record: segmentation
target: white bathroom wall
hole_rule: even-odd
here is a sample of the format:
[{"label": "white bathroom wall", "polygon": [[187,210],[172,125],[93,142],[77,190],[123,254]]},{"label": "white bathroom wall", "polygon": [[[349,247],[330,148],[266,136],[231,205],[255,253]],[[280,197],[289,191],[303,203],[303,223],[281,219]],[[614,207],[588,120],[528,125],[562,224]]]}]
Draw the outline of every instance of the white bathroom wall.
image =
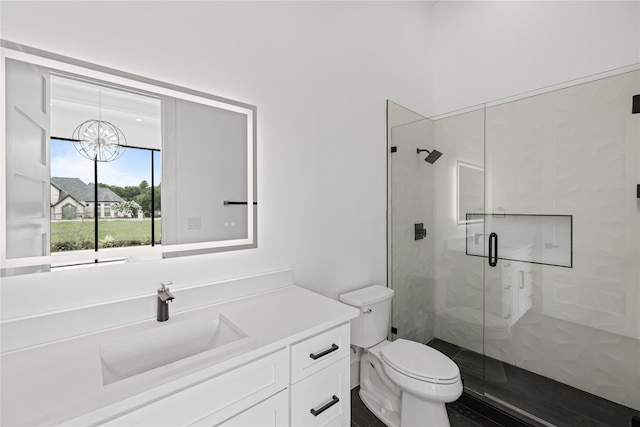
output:
[{"label": "white bathroom wall", "polygon": [[436,107],[435,115],[561,83],[640,62],[640,2],[636,1],[441,1],[434,4],[432,17],[433,27],[434,67]]},{"label": "white bathroom wall", "polygon": [[430,6],[425,2],[189,2],[173,1],[115,2],[47,1],[39,2],[1,1],[1,37],[11,41],[252,104],[258,106],[258,249],[9,278],[2,280],[2,318],[7,318],[152,292],[162,280],[172,280],[177,287],[293,266],[297,284],[331,297],[366,284],[386,282],[386,243],[385,100],[392,99],[417,111],[431,110],[428,38]]}]

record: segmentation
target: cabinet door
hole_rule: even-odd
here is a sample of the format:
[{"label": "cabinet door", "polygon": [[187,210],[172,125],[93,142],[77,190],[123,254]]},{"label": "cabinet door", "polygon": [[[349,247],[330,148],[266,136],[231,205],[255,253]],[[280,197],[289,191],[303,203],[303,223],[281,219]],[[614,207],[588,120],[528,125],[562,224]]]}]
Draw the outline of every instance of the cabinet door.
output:
[{"label": "cabinet door", "polygon": [[274,396],[222,423],[217,425],[228,427],[273,427],[288,426],[288,390],[283,390]]},{"label": "cabinet door", "polygon": [[164,426],[172,427],[188,425],[207,426],[215,425],[262,401],[287,387],[288,363],[286,349],[280,351],[218,376],[114,419],[103,425],[122,426],[134,426],[138,427],[149,426],[157,427]]},{"label": "cabinet door", "polygon": [[291,426],[342,426],[350,422],[350,373],[349,358],[347,357],[293,385],[291,391]]}]

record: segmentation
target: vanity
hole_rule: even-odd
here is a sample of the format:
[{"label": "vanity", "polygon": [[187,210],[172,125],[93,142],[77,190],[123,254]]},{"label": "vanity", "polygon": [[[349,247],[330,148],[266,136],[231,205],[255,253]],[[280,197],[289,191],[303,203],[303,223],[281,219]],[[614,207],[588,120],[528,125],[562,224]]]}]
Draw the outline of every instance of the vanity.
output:
[{"label": "vanity", "polygon": [[291,269],[266,274],[182,288],[174,286],[171,290],[175,296],[168,322],[157,322],[155,314],[155,292],[129,299],[22,318],[7,319],[2,322],[2,425],[125,426],[215,426],[301,426],[348,425],[350,421],[350,320],[359,315],[356,309],[294,285]]},{"label": "vanity", "polygon": [[[295,285],[291,269],[200,284],[210,268],[188,260],[194,256],[257,247],[257,106],[6,41],[0,39],[0,61],[3,69],[2,114],[6,130],[0,131],[0,162],[7,168],[0,190],[0,278],[9,278],[0,286],[1,315],[0,327],[1,425],[12,426],[215,426],[349,425],[350,418],[350,357],[349,322],[359,311]],[[136,200],[100,201],[98,187],[69,200],[65,184],[95,182],[107,162],[117,161],[125,151],[141,156],[134,169],[144,171],[150,201],[144,217],[141,204],[137,214],[149,242],[133,243],[121,228],[99,237],[103,225],[131,225],[133,213],[121,210]],[[62,152],[73,152],[73,163],[94,171],[82,180],[75,171],[59,170],[56,161]],[[61,226],[73,226],[73,245],[62,244]],[[195,264],[197,280],[189,273]]]},{"label": "vanity", "polygon": [[[184,426],[348,425],[350,420],[350,355],[349,322],[359,311],[294,285],[292,269],[206,283],[188,283],[191,256],[257,247],[257,106],[205,93],[0,39],[0,58],[6,90],[0,94],[6,131],[0,132],[0,161],[7,169],[0,195],[0,278],[10,278],[0,288],[2,307],[0,327],[1,425],[14,426]],[[145,156],[135,169],[149,171],[151,201],[144,214],[137,212],[150,243],[129,244],[127,234],[99,237],[103,223],[131,222],[119,208],[133,200],[106,205],[93,186],[93,196],[78,195],[75,203],[64,196],[66,183],[96,182],[106,163],[116,161],[124,151]],[[83,181],[79,176],[55,175],[57,153],[74,148],[74,165],[91,166],[94,173]],[[58,245],[62,225],[74,225],[74,237],[91,234],[90,244]],[[93,225],[87,232],[80,229],[86,216]],[[121,263],[106,274],[100,268],[111,263]],[[64,287],[46,286],[49,278]],[[156,190],[163,204],[155,204]],[[113,130],[104,138],[105,128]],[[205,198],[201,189],[207,183]]]}]

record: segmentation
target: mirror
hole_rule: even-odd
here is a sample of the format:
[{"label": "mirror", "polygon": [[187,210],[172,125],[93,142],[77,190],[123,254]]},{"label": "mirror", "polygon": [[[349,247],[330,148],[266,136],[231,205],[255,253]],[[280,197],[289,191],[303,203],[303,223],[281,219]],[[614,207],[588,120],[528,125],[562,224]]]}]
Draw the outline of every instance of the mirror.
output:
[{"label": "mirror", "polygon": [[2,41],[2,63],[5,88],[1,105],[6,131],[1,134],[0,159],[5,168],[0,210],[0,226],[3,231],[0,276],[43,272],[62,267],[188,255],[256,247],[256,107],[227,99]]}]

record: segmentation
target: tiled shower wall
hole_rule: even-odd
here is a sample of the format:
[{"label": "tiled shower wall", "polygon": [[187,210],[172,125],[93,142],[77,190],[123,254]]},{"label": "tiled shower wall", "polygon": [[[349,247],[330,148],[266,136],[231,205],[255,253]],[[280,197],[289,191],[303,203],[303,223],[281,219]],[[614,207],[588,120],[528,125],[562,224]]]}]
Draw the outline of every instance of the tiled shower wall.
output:
[{"label": "tiled shower wall", "polygon": [[[394,197],[393,218],[403,218],[401,200],[413,199],[418,189],[430,205],[411,202],[433,218],[427,241],[409,242],[405,248],[394,238],[394,324],[402,335],[425,343],[431,335],[636,409],[640,409],[640,236],[640,204],[634,191],[640,180],[640,115],[631,115],[631,96],[640,93],[640,70],[547,93],[426,122],[433,139],[430,145],[445,154],[432,166],[419,159],[420,167],[415,169],[408,153],[405,172],[394,171],[392,179],[402,179],[405,184],[393,184]],[[457,177],[456,166],[458,161],[485,167],[485,209],[486,213],[573,215],[573,268],[501,261],[496,268],[489,268],[484,258],[465,256],[465,224],[458,224],[456,212]],[[513,271],[521,271],[524,291],[514,296],[507,288]],[[521,308],[518,316],[504,317],[519,303]],[[412,227],[414,215],[402,219]],[[395,275],[396,265],[403,274]],[[394,222],[394,229],[405,225]]]}]

